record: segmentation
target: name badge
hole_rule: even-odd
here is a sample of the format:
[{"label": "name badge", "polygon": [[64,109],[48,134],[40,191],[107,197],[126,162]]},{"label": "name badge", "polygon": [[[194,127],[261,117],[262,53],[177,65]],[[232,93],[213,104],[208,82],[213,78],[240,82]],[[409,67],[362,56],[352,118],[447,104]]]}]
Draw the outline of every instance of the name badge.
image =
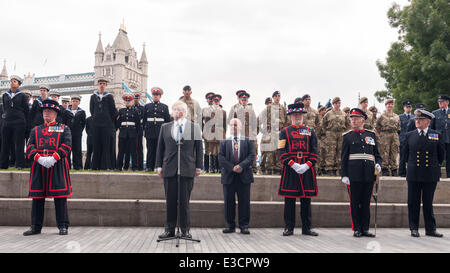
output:
[{"label": "name badge", "polygon": [[434,133],[430,133],[429,135],[428,133],[428,137],[431,141],[432,140],[438,141],[439,139],[439,135]]},{"label": "name badge", "polygon": [[49,126],[48,132],[63,132],[64,130],[62,126]]},{"label": "name badge", "polygon": [[366,137],[365,140],[366,144],[371,145],[375,145],[375,140],[371,137]]}]

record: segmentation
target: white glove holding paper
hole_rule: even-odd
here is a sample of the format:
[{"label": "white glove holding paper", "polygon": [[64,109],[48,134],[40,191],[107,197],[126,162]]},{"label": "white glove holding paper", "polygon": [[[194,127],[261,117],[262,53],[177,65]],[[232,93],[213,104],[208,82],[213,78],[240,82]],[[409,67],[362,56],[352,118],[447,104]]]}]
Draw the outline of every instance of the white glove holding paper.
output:
[{"label": "white glove holding paper", "polygon": [[343,183],[347,185],[350,185],[350,182],[349,177],[343,177],[342,180]]},{"label": "white glove holding paper", "polygon": [[47,163],[49,167],[48,168],[55,166],[53,165],[58,161],[52,156],[51,156],[47,158]]},{"label": "white glove holding paper", "polygon": [[39,164],[47,168],[48,168],[47,165],[47,161],[46,159],[47,157],[40,156],[37,161],[38,161]]},{"label": "white glove holding paper", "polygon": [[379,172],[381,173],[381,169],[382,170],[380,165],[378,164],[376,164],[375,167],[378,171]]},{"label": "white glove holding paper", "polygon": [[311,168],[305,163],[306,164],[301,164],[300,166],[300,170],[298,172],[299,174],[303,174],[304,173]]},{"label": "white glove holding paper", "polygon": [[301,165],[297,163],[295,163],[291,166],[292,170],[293,168],[298,174],[301,169]]}]

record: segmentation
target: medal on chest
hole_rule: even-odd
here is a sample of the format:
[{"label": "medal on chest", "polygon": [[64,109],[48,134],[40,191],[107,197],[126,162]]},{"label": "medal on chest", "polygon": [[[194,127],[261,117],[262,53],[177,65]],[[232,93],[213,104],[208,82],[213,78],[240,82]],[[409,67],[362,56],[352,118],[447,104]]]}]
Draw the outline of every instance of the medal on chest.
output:
[{"label": "medal on chest", "polygon": [[49,126],[48,128],[48,132],[52,133],[55,132],[63,132],[64,130],[63,126]]},{"label": "medal on chest", "polygon": [[365,143],[369,145],[375,145],[375,140],[371,137],[365,137]]},{"label": "medal on chest", "polygon": [[439,138],[438,134],[434,133],[429,133],[428,136],[429,139],[432,140],[438,141],[439,139]]}]

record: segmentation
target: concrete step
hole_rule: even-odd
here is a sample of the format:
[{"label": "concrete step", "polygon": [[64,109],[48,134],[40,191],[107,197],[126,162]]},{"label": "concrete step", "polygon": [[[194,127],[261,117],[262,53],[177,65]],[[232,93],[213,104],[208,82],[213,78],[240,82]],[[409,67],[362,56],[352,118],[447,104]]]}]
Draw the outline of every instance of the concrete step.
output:
[{"label": "concrete step", "polygon": [[[79,172],[70,174],[73,188],[73,198],[110,199],[165,199],[163,181],[156,175],[135,173],[100,173]],[[28,196],[29,182],[29,172],[0,172],[0,197],[7,198],[24,198]],[[201,175],[195,179],[191,200],[223,200],[223,189],[219,175]],[[319,196],[313,199],[317,202],[348,202],[349,198],[347,188],[337,177],[318,177],[318,184]],[[379,203],[407,203],[407,185],[405,178],[395,177],[381,177],[381,185],[379,189]],[[280,178],[279,176],[255,176],[255,181],[252,185],[251,192],[251,201],[281,201],[285,199],[277,195]],[[436,190],[434,203],[450,204],[450,179],[441,179]]]},{"label": "concrete step", "polygon": [[[165,220],[165,200],[157,200],[101,199],[75,199],[69,198],[69,218],[72,226],[142,226],[163,227]],[[344,227],[351,228],[349,203],[312,202],[312,215],[313,227]],[[194,200],[190,202],[191,220],[191,227],[206,227],[219,228],[225,226],[223,205],[222,201]],[[0,198],[0,226],[29,226],[31,219],[31,199],[25,198]],[[258,201],[252,201],[251,210],[250,227],[268,228],[275,227],[280,228],[284,227],[283,216],[283,202],[274,201],[270,202]],[[378,205],[377,227],[402,228],[408,228],[408,217],[406,204],[384,203]],[[450,204],[434,204],[434,210],[438,227],[450,228]],[[46,203],[45,226],[56,226],[53,199],[48,199]],[[299,207],[297,204],[297,222],[300,226]],[[372,224],[374,220],[374,204],[372,204]],[[421,216],[421,221],[423,225],[423,217]]]}]

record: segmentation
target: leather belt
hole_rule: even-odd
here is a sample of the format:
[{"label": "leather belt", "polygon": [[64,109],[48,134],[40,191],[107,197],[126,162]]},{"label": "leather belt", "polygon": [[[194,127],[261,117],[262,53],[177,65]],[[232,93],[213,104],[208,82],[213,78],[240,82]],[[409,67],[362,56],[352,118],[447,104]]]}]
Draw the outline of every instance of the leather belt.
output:
[{"label": "leather belt", "polygon": [[366,160],[375,161],[375,159],[374,155],[368,154],[352,154],[349,156],[349,160]]},{"label": "leather belt", "polygon": [[121,126],[135,126],[135,122],[123,122],[122,121]]},{"label": "leather belt", "polygon": [[147,121],[152,122],[152,121],[157,122],[164,122],[164,118],[159,118],[153,117],[155,118],[147,118]]}]

